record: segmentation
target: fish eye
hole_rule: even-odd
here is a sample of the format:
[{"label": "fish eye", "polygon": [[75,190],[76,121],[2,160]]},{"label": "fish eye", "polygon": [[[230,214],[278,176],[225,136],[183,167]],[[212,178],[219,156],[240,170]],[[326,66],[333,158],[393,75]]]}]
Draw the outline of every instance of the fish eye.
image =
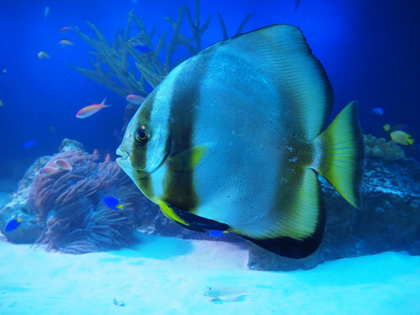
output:
[{"label": "fish eye", "polygon": [[149,139],[151,135],[151,134],[145,125],[142,125],[138,130],[137,128],[136,135],[136,139],[141,142],[147,142]]}]

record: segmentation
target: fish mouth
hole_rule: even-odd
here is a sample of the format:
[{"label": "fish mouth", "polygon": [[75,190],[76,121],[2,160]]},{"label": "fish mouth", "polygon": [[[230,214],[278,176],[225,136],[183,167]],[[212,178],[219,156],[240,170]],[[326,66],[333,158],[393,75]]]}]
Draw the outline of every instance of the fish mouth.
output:
[{"label": "fish mouth", "polygon": [[[131,178],[136,179],[140,179],[145,178],[151,175],[159,169],[166,161],[169,156],[170,152],[170,150],[164,157],[161,162],[157,165],[155,167],[141,170],[133,168],[129,159],[129,155],[127,158],[123,157],[120,157],[115,160],[118,164]],[[119,151],[117,151],[117,154],[119,154]]]},{"label": "fish mouth", "polygon": [[135,171],[134,167],[133,169],[129,160],[129,156],[126,152],[119,149],[117,149],[116,154],[122,156],[118,158],[117,157],[116,161],[119,166],[125,171],[133,171],[133,172]]},{"label": "fish mouth", "polygon": [[[137,169],[133,168],[130,159],[130,153],[120,147],[117,149],[116,154],[122,157],[116,158],[116,161],[121,168],[132,178],[140,179],[149,176],[158,170],[166,161],[170,155],[171,151],[172,150],[168,150],[164,156],[162,157],[160,162],[158,161],[160,154],[158,153],[158,149],[159,145],[158,144],[155,150],[150,166],[144,169]],[[159,140],[158,143],[159,144]]]},{"label": "fish mouth", "polygon": [[[137,170],[132,167],[129,159],[129,155],[125,152],[123,156],[116,159],[117,164],[118,164],[131,179],[135,181],[135,180],[144,178],[150,175],[151,174],[142,170]],[[117,149],[117,154],[120,155],[119,150],[121,149]]]}]

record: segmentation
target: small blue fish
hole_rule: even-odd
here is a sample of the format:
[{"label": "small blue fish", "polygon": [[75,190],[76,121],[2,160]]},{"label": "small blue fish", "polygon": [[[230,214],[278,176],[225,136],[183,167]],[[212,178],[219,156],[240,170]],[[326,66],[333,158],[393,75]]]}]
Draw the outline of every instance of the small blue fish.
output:
[{"label": "small blue fish", "polygon": [[142,53],[146,53],[151,51],[152,49],[145,45],[138,45],[134,46],[135,49]]},{"label": "small blue fish", "polygon": [[372,112],[379,115],[383,115],[384,114],[384,110],[381,108],[374,108],[373,107]]},{"label": "small blue fish", "polygon": [[20,217],[12,219],[6,226],[5,231],[7,233],[14,231],[14,229],[15,231],[17,227],[19,227],[21,220],[21,218]]},{"label": "small blue fish", "polygon": [[212,229],[209,233],[210,236],[217,237],[222,237],[229,233],[228,231],[213,230]]},{"label": "small blue fish", "polygon": [[28,141],[24,143],[23,146],[25,148],[30,148],[34,146],[37,142],[35,141]]},{"label": "small blue fish", "polygon": [[111,196],[107,196],[102,199],[103,203],[108,207],[116,211],[121,210],[122,210],[124,205],[120,204],[119,200]]}]

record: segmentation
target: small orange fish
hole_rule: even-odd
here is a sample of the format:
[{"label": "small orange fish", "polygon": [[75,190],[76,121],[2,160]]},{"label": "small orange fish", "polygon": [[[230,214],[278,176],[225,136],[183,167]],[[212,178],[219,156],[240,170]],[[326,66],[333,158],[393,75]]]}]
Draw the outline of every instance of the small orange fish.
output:
[{"label": "small orange fish", "polygon": [[58,166],[57,167],[63,170],[71,171],[73,169],[71,165],[64,159],[58,159],[54,161],[54,164]]},{"label": "small orange fish", "polygon": [[3,106],[4,105],[2,101],[0,99],[0,106]]},{"label": "small orange fish", "polygon": [[145,99],[144,97],[133,94],[129,94],[126,98],[127,101],[133,104],[141,105],[144,101]]},{"label": "small orange fish", "polygon": [[47,166],[42,168],[38,171],[41,176],[43,176],[47,177],[53,174],[54,174],[59,171],[59,169],[54,167],[49,167]]},{"label": "small orange fish", "polygon": [[46,59],[51,57],[46,53],[44,51],[40,51],[38,54],[38,58],[41,59]]},{"label": "small orange fish", "polygon": [[102,102],[101,104],[93,104],[85,107],[80,110],[76,115],[77,118],[86,118],[94,114],[103,108],[113,106],[111,105],[105,105],[106,97]]},{"label": "small orange fish", "polygon": [[63,39],[59,41],[59,44],[63,46],[71,46],[75,45],[70,41],[65,39]]},{"label": "small orange fish", "polygon": [[96,149],[94,149],[93,154],[94,155],[100,154],[99,153],[97,149]]},{"label": "small orange fish", "polygon": [[110,162],[111,160],[111,158],[110,153],[107,153],[105,157],[105,161],[104,159],[105,162]]},{"label": "small orange fish", "polygon": [[72,28],[67,26],[60,28],[59,31],[61,33],[71,30],[72,30]]},{"label": "small orange fish", "polygon": [[3,69],[2,72],[3,73],[5,73],[3,74],[7,73],[7,69]]}]

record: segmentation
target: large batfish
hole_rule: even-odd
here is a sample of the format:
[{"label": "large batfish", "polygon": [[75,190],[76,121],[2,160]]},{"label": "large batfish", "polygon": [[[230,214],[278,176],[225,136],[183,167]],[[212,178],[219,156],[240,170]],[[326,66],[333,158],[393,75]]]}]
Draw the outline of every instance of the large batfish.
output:
[{"label": "large batfish", "polygon": [[326,215],[318,173],[325,177],[352,206],[361,207],[360,188],[363,174],[364,146],[358,117],[357,102],[349,103],[324,131],[333,105],[333,91],[324,69],[319,61],[313,55],[300,29],[287,25],[273,25],[216,43],[174,68],[145,100],[130,122],[117,153],[121,157],[116,160],[147,198],[157,204],[168,218],[191,230],[228,230],[278,255],[294,258],[303,258],[317,250],[323,237]]}]

